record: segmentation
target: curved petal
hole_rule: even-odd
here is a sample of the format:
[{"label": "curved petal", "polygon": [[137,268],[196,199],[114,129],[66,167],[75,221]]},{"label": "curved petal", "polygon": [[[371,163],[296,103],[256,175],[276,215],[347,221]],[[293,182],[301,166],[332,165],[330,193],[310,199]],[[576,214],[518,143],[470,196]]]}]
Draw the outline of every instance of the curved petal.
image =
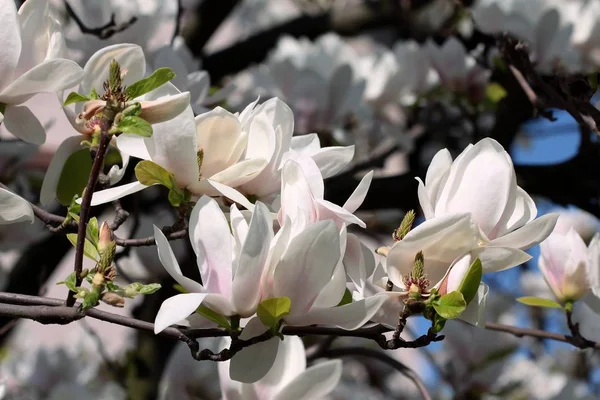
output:
[{"label": "curved petal", "polygon": [[22,48],[22,43],[20,35],[20,26],[15,2],[11,1],[2,1],[0,8],[0,20],[3,22],[0,25],[0,35],[3,39],[3,44],[0,48],[0,60],[3,60],[0,64],[0,90],[5,87],[12,81],[21,52]]},{"label": "curved petal", "polygon": [[366,224],[361,220],[353,214],[349,212],[343,208],[335,204],[325,200],[318,201],[319,218],[320,220],[331,219],[335,221],[339,227],[343,222],[348,225],[352,224],[356,224],[363,228],[366,228]]},{"label": "curved petal", "polygon": [[333,325],[346,330],[354,330],[359,328],[369,321],[389,298],[386,294],[379,294],[340,307],[324,308],[315,308],[302,315],[293,315],[285,318],[286,324],[294,326],[304,326],[316,324],[323,325]]},{"label": "curved petal", "polygon": [[189,292],[193,292],[204,293],[205,291],[204,287],[199,283],[191,279],[184,276],[181,271],[180,267],[169,243],[162,231],[158,227],[153,226],[158,255],[162,265],[173,279]]},{"label": "curved petal", "polygon": [[511,268],[529,261],[532,257],[520,249],[504,247],[497,247],[487,246],[473,251],[473,257],[479,257],[482,263],[482,266],[484,273],[492,272],[496,272]]},{"label": "curved petal", "polygon": [[10,224],[15,223],[29,221],[27,222],[34,223],[34,217],[32,208],[28,201],[13,193],[1,187],[0,188],[0,204],[3,204],[0,208],[0,225]]},{"label": "curved petal", "polygon": [[234,267],[232,271],[235,278],[237,266],[239,262],[239,255],[247,236],[249,227],[247,222],[242,213],[238,209],[235,203],[230,206],[230,212],[229,216],[232,233],[235,241],[235,249],[234,254],[238,257],[234,263]]},{"label": "curved petal", "polygon": [[311,156],[316,163],[320,170],[324,179],[334,176],[343,170],[351,161],[354,155],[354,145],[343,147],[334,146],[322,148]]},{"label": "curved petal", "polygon": [[517,186],[517,192],[514,211],[508,221],[505,229],[499,231],[498,236],[502,236],[519,228],[532,221],[537,216],[537,208],[532,198],[521,188]]},{"label": "curved petal", "polygon": [[298,376],[283,389],[273,397],[273,400],[307,400],[323,398],[334,390],[341,378],[342,372],[342,360],[332,360],[320,363],[311,367]]},{"label": "curved petal", "polygon": [[217,293],[231,299],[232,290],[233,239],[231,235],[228,222],[216,201],[208,196],[202,196],[193,208],[190,218],[189,234],[193,249],[196,254],[198,265],[204,286],[210,293]]},{"label": "curved petal", "polygon": [[310,308],[318,295],[330,280],[341,256],[339,252],[340,247],[338,230],[332,221],[321,221],[311,225],[296,236],[284,253],[273,274],[273,291],[275,297],[288,296],[291,301],[291,308],[290,315],[303,314]]},{"label": "curved petal", "polygon": [[268,163],[273,158],[276,144],[275,133],[275,129],[272,125],[266,114],[259,114],[253,118],[248,131],[248,142],[246,147],[245,158],[250,159],[254,158],[263,159]]},{"label": "curved petal", "polygon": [[40,201],[43,207],[50,205],[52,201],[56,198],[56,190],[61,173],[65,163],[72,153],[81,148],[81,144],[82,136],[74,136],[68,137],[58,146],[45,174],[40,193]]},{"label": "curved petal", "polygon": [[302,340],[297,336],[287,336],[280,344],[274,364],[265,377],[253,385],[257,392],[270,399],[306,370],[306,366],[307,362],[305,348]]},{"label": "curved petal", "polygon": [[306,135],[293,136],[291,139],[290,148],[298,153],[310,156],[315,153],[321,149],[320,141],[318,136],[316,133],[304,134]]},{"label": "curved petal", "polygon": [[205,104],[205,101],[210,89],[210,78],[207,71],[194,71],[187,76],[187,81],[185,87],[190,93],[192,105],[201,105]]},{"label": "curved petal", "polygon": [[476,294],[476,295],[459,318],[460,319],[472,325],[476,326],[481,327],[485,326],[485,310],[487,301],[487,297],[489,292],[489,287],[484,283],[480,283],[480,285]]},{"label": "curved petal", "polygon": [[557,213],[550,213],[536,219],[515,231],[495,239],[490,242],[490,246],[501,247],[511,247],[523,250],[528,249],[541,242],[547,238],[555,227],[559,214]]},{"label": "curved petal", "polygon": [[[135,182],[130,183],[96,192],[94,192],[91,203],[91,206],[94,206],[107,203],[124,197],[129,195],[141,191],[149,186],[144,185],[139,182],[135,181]],[[78,199],[78,203],[81,204],[81,199]]]},{"label": "curved petal", "polygon": [[119,182],[123,177],[126,171],[127,167],[129,163],[129,155],[123,152],[120,152],[122,164],[121,166],[117,165],[113,165],[109,171],[107,175],[109,177],[109,181],[110,185],[114,185]]},{"label": "curved petal", "polygon": [[427,189],[427,193],[433,204],[435,204],[440,194],[441,189],[445,183],[452,164],[452,157],[450,153],[447,149],[442,149],[435,154],[427,170],[425,181],[425,185]]},{"label": "curved petal", "polygon": [[120,64],[123,77],[124,86],[128,86],[144,77],[146,66],[146,62],[142,48],[134,44],[118,44],[105,47],[101,49],[92,55],[84,67],[84,76],[80,88],[82,94],[86,95],[90,93],[93,88],[102,94],[103,84],[108,77],[110,64],[114,59]]},{"label": "curved petal", "polygon": [[176,295],[165,300],[162,304],[156,316],[154,326],[154,332],[156,335],[168,327],[181,321],[188,317],[197,310],[197,309],[202,303],[207,294],[199,293],[186,293],[182,294]]},{"label": "curved petal", "polygon": [[[343,258],[340,258],[331,279],[319,294],[313,303],[313,307],[335,307],[340,303],[346,290],[346,272],[344,267]],[[340,232],[340,254],[344,255],[346,250],[347,236],[347,230],[345,226],[343,226]]]},{"label": "curved petal", "polygon": [[267,164],[267,159],[255,158],[257,159],[249,159],[238,162],[220,171],[214,175],[207,177],[212,181],[216,181],[231,187],[238,187],[253,179],[264,169]]},{"label": "curved petal", "polygon": [[415,178],[419,182],[418,189],[418,195],[419,203],[423,212],[425,219],[430,219],[435,216],[434,209],[434,205],[431,200],[429,196],[428,191],[423,182],[420,178]]},{"label": "curved petal", "polygon": [[126,153],[130,156],[145,160],[151,160],[151,158],[147,144],[146,140],[150,141],[153,139],[146,139],[137,135],[131,134],[120,134],[116,139],[117,146],[122,153]]},{"label": "curved petal", "polygon": [[373,171],[371,171],[362,178],[360,182],[356,188],[344,204],[343,208],[347,210],[348,212],[353,213],[358,209],[363,202],[366,196],[372,180],[373,175]]},{"label": "curved petal", "polygon": [[241,205],[251,211],[254,209],[254,205],[241,193],[235,189],[221,183],[207,179],[203,179],[188,189],[195,194],[205,194],[211,196],[217,196],[221,195]]},{"label": "curved petal", "polygon": [[161,97],[155,100],[145,100],[140,102],[141,108],[141,112],[139,116],[151,124],[155,124],[167,121],[172,119],[183,112],[190,104],[190,96],[189,92],[184,92],[173,95],[169,95]]},{"label": "curved petal", "polygon": [[262,202],[257,202],[248,229],[248,233],[244,242],[237,262],[238,266],[236,273],[233,279],[232,290],[232,302],[238,314],[244,317],[248,317],[255,313],[260,297],[260,287],[263,271],[265,267],[270,246],[273,237],[272,218],[268,209]]},{"label": "curved petal", "polygon": [[42,145],[46,139],[46,133],[44,128],[38,119],[27,106],[20,106],[8,105],[4,113],[4,126],[9,132],[18,138],[26,142],[38,145]]},{"label": "curved petal", "polygon": [[[266,341],[244,348],[233,356],[230,362],[229,374],[232,380],[248,383],[253,383],[261,379],[269,372],[275,361],[278,351],[280,341],[279,337],[275,337]],[[257,317],[253,317],[247,324],[240,335],[240,339],[247,340],[260,335],[268,330],[260,321]]]},{"label": "curved petal", "polygon": [[70,60],[62,59],[52,59],[39,64],[30,70],[26,72],[13,81],[0,92],[0,102],[11,104],[17,104],[25,101],[37,93],[46,92],[55,92],[75,86],[80,82],[83,76],[83,72],[80,66],[76,63]]}]

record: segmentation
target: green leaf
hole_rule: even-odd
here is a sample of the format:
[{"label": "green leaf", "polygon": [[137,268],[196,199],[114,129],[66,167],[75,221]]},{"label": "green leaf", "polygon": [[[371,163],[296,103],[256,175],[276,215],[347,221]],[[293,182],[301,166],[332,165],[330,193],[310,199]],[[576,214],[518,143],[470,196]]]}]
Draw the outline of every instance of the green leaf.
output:
[{"label": "green leaf", "polygon": [[83,102],[91,100],[92,99],[84,95],[80,94],[76,92],[71,92],[67,97],[67,98],[63,104],[63,107],[74,103]]},{"label": "green leaf", "polygon": [[173,207],[178,207],[182,204],[183,198],[181,194],[178,190],[175,190],[171,189],[168,194],[168,199],[170,203]]},{"label": "green leaf", "polygon": [[153,132],[151,124],[145,120],[139,117],[135,116],[125,116],[120,122],[117,127],[118,130],[125,133],[135,134],[144,137],[151,137]]},{"label": "green leaf", "polygon": [[553,300],[543,298],[528,296],[522,297],[515,299],[521,303],[529,306],[549,308],[554,308],[561,309],[564,307]]},{"label": "green leaf", "polygon": [[435,314],[432,323],[432,328],[435,333],[438,333],[443,330],[444,326],[445,328],[446,319],[437,314]]},{"label": "green leaf", "polygon": [[227,318],[220,314],[203,305],[201,305],[197,308],[196,312],[201,315],[208,319],[229,330],[231,330],[231,326]]},{"label": "green leaf", "polygon": [[161,166],[151,161],[144,160],[137,163],[135,170],[135,174],[138,181],[143,184],[148,186],[156,184],[160,184],[170,189],[173,189],[172,182],[170,176],[173,175]]},{"label": "green leaf", "polygon": [[470,266],[461,283],[458,288],[458,289],[463,295],[466,304],[470,303],[477,293],[482,277],[482,266],[481,262],[479,258],[476,258]]},{"label": "green leaf", "polygon": [[[100,256],[96,247],[87,239],[85,239],[84,250],[84,255],[91,259],[95,261],[99,260]],[[75,248],[76,246],[77,238],[77,234],[75,233],[71,233],[66,235],[68,239],[72,244]]]},{"label": "green leaf", "polygon": [[150,284],[144,285],[140,288],[139,293],[143,295],[147,295],[152,294],[159,290],[161,287],[161,285],[157,283],[152,283]]},{"label": "green leaf", "polygon": [[85,310],[95,307],[99,302],[100,294],[97,290],[93,290],[89,292],[88,292],[83,299],[82,305],[82,309]]},{"label": "green leaf", "polygon": [[485,95],[486,93],[486,98],[492,102],[493,103],[497,103],[503,98],[504,98],[507,94],[506,90],[499,84],[494,82],[487,84]]},{"label": "green leaf", "polygon": [[76,285],[76,276],[75,272],[71,272],[73,273],[69,274],[65,281],[59,282],[58,281],[57,285],[64,284],[67,286],[70,291],[77,292]]},{"label": "green leaf", "polygon": [[106,286],[109,291],[116,291],[120,289],[118,285],[111,281],[106,281]]},{"label": "green leaf", "polygon": [[85,149],[81,149],[76,151],[69,156],[64,165],[56,187],[56,193],[58,201],[65,206],[69,205],[75,195],[81,195],[87,184],[92,167],[92,161],[89,150]]},{"label": "green leaf", "polygon": [[466,303],[462,293],[458,291],[454,291],[442,296],[434,302],[432,304],[436,312],[440,316],[445,319],[452,319],[456,318],[461,315],[466,308]]},{"label": "green leaf", "polygon": [[100,97],[95,88],[92,88],[91,92],[90,93],[89,98],[95,100],[100,98]]},{"label": "green leaf", "polygon": [[346,288],[342,298],[338,305],[336,306],[338,307],[352,303],[352,295],[350,291]]},{"label": "green leaf", "polygon": [[92,217],[88,222],[86,229],[86,236],[87,238],[94,246],[96,248],[98,247],[99,235],[99,231],[98,222],[96,217]]},{"label": "green leaf", "polygon": [[176,74],[168,67],[162,67],[154,71],[151,75],[136,82],[126,88],[126,93],[130,99],[134,99],[155,89],[161,86],[167,82],[175,78]]},{"label": "green leaf", "polygon": [[289,314],[291,307],[291,301],[288,297],[282,296],[284,297],[270,298],[261,302],[258,306],[257,311],[257,315],[263,324],[273,330],[278,330],[279,323],[282,318]]}]

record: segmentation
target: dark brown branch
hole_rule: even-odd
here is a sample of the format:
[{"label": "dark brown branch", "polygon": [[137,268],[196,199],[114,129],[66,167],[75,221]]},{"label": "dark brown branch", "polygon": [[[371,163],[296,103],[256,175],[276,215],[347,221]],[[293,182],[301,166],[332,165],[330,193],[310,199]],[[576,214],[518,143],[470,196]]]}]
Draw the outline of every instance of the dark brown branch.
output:
[{"label": "dark brown branch", "polygon": [[337,348],[326,351],[322,356],[330,358],[336,357],[355,356],[372,358],[382,362],[393,368],[405,376],[413,382],[424,400],[431,400],[431,397],[425,385],[419,376],[410,368],[404,364],[380,351],[372,349],[359,347],[347,347],[343,348]]},{"label": "dark brown branch", "polygon": [[129,217],[129,213],[125,210],[123,208],[120,200],[114,200],[113,203],[114,210],[116,214],[114,219],[111,225],[110,226],[111,231],[116,231],[122,224],[126,222],[127,218]]},{"label": "dark brown branch", "polygon": [[[99,176],[101,172],[105,156],[112,136],[107,133],[109,126],[113,122],[103,121],[99,144],[96,150],[92,167],[86,187],[84,191],[81,204],[80,217],[77,233],[76,251],[74,265],[74,270],[76,277],[76,282],[75,286],[80,286],[82,281],[81,274],[83,263],[84,247],[86,236],[86,230],[90,214],[92,196]],[[66,302],[67,306],[71,306],[75,303],[75,299],[69,290]]]},{"label": "dark brown branch", "polygon": [[[135,247],[150,246],[155,244],[155,240],[154,236],[147,237],[143,238],[131,239],[123,239],[115,236],[115,240],[118,246],[127,247]],[[173,240],[180,239],[186,237],[187,233],[187,229],[184,229],[176,231],[170,231],[169,227],[162,229],[165,235],[168,240]]]},{"label": "dark brown branch", "polygon": [[105,40],[111,37],[115,34],[123,31],[127,29],[137,21],[137,17],[133,16],[127,21],[117,26],[115,18],[117,18],[113,12],[111,15],[110,21],[99,27],[93,28],[87,27],[75,12],[67,1],[65,0],[65,8],[70,17],[75,21],[82,33],[93,35],[103,40]]},{"label": "dark brown branch", "polygon": [[595,347],[596,343],[585,338],[581,333],[579,327],[579,323],[575,323],[572,318],[572,311],[566,310],[567,323],[572,336],[570,336],[570,343],[575,346],[581,349],[591,348]]}]

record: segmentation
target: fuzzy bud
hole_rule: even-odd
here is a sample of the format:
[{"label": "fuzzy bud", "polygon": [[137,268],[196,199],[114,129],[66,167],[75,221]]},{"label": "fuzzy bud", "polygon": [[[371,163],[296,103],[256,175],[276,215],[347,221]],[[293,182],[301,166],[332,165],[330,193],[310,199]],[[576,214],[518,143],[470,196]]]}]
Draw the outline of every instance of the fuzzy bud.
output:
[{"label": "fuzzy bud", "polygon": [[409,210],[405,215],[398,229],[394,230],[393,237],[394,241],[399,241],[403,239],[409,232],[412,228],[415,218],[415,214],[414,210]]},{"label": "fuzzy bud", "polygon": [[111,242],[113,242],[112,237],[112,232],[107,222],[105,220],[101,226],[99,232],[98,250],[103,253],[111,246]]}]

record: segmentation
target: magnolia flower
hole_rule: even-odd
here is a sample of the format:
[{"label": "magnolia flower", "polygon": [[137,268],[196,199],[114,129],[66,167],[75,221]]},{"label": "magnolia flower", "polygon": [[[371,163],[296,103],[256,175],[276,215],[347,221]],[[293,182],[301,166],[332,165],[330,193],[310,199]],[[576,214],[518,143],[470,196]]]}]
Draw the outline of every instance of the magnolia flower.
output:
[{"label": "magnolia flower", "polygon": [[[45,175],[40,195],[40,200],[43,205],[49,204],[55,197],[56,187],[67,159],[76,151],[83,148],[81,142],[97,130],[97,119],[95,114],[103,109],[105,102],[101,100],[92,100],[85,103],[79,103],[67,105],[63,109],[72,126],[83,135],[70,137],[64,140],[57,149]],[[77,91],[84,95],[89,95],[94,90],[98,93],[103,93],[103,84],[108,77],[109,67],[112,60],[116,60],[121,68],[124,85],[129,85],[143,78],[146,71],[146,61],[141,47],[131,44],[120,44],[103,48],[94,54],[85,65],[83,80]],[[170,134],[177,121],[172,121],[174,117],[183,114],[189,117],[193,115],[189,106],[189,93],[180,93],[171,83],[167,83],[135,100],[140,102],[142,109],[140,117],[153,124],[154,136]],[[113,166],[109,172],[110,184],[118,183],[122,178],[129,161],[129,152],[121,151],[122,166]],[[67,93],[63,92],[58,95],[64,102]],[[138,141],[143,143],[143,138],[137,137]]]},{"label": "magnolia flower", "polygon": [[448,90],[454,92],[458,92],[466,95],[473,101],[478,101],[482,99],[485,93],[485,88],[492,72],[478,65],[474,57],[468,54],[464,46],[456,37],[452,36],[444,42],[441,47],[437,46],[430,38],[426,43],[423,48],[429,59],[431,64],[438,74],[440,79],[440,84]]},{"label": "magnolia flower", "polygon": [[[527,193],[517,185],[514,168],[509,155],[497,141],[486,137],[474,145],[469,145],[453,162],[449,152],[445,149],[439,151],[432,160],[427,172],[425,184],[419,179],[418,197],[431,234],[428,240],[427,234],[421,234],[421,226],[412,230],[411,234],[419,237],[422,242],[417,242],[406,255],[414,254],[423,249],[426,261],[428,256],[426,250],[420,247],[429,240],[434,241],[440,240],[440,231],[448,226],[448,219],[439,217],[469,213],[479,232],[480,237],[473,248],[474,254],[482,260],[484,272],[500,271],[525,262],[532,258],[523,251],[543,241],[552,231],[558,218],[558,214],[548,214],[536,219],[537,209],[533,201]],[[395,245],[406,248],[409,242],[403,240]],[[449,259],[446,255],[444,262],[451,262],[454,258]],[[461,254],[449,254],[457,258]]]},{"label": "magnolia flower", "polygon": [[32,223],[34,222],[34,217],[32,208],[28,201],[6,189],[0,185],[0,204],[3,204],[0,208],[0,225],[11,224],[26,221]]},{"label": "magnolia flower", "polygon": [[252,384],[237,382],[229,377],[229,360],[218,364],[220,382],[223,400],[316,400],[324,398],[335,388],[341,379],[342,371],[342,360],[331,360],[316,364],[307,369],[304,345],[301,339],[295,336],[285,337],[280,347],[272,367],[262,379]]},{"label": "magnolia flower", "polygon": [[590,249],[586,248],[584,241],[572,227],[565,235],[554,231],[540,246],[541,252],[539,260],[539,267],[546,281],[559,301],[564,302],[575,301],[582,297],[590,287],[590,282],[587,276],[591,268],[600,269],[600,242],[597,238],[590,243]]},{"label": "magnolia flower", "polygon": [[47,2],[43,0],[25,1],[17,13],[14,0],[2,0],[0,4],[3,41],[0,64],[0,124],[4,119],[4,125],[12,134],[25,141],[40,145],[44,143],[46,136],[45,131],[38,119],[27,107],[20,105],[38,93],[59,91],[73,86],[81,81],[83,74],[81,68],[75,62],[62,58],[66,50],[59,23],[50,15]]},{"label": "magnolia flower", "polygon": [[554,231],[565,234],[573,227],[579,236],[587,243],[591,240],[595,233],[600,230],[600,223],[594,215],[584,210],[574,207],[572,208],[562,208],[554,210],[559,216]]},{"label": "magnolia flower", "polygon": [[271,215],[266,207],[258,201],[248,225],[235,205],[231,205],[231,232],[230,226],[215,200],[204,195],[195,206],[190,217],[190,240],[197,258],[202,284],[185,277],[182,273],[168,241],[160,229],[154,228],[160,260],[167,271],[188,293],[176,295],[164,301],[160,308],[155,320],[155,333],[159,333],[170,325],[181,322],[192,314],[202,305],[221,315],[227,316],[238,315],[248,318],[255,313],[260,297],[261,277],[266,266],[270,243],[273,236]]},{"label": "magnolia flower", "polygon": [[211,84],[210,78],[208,72],[200,70],[201,64],[201,60],[196,60],[188,48],[182,36],[176,36],[172,44],[163,46],[154,53],[152,60],[152,64],[155,68],[162,67],[169,67],[175,72],[176,76],[171,82],[181,91],[190,91],[191,107],[197,115],[209,111],[208,106],[212,104],[216,104],[226,99],[229,94],[234,90],[235,86],[231,84],[216,93],[209,95]]}]

